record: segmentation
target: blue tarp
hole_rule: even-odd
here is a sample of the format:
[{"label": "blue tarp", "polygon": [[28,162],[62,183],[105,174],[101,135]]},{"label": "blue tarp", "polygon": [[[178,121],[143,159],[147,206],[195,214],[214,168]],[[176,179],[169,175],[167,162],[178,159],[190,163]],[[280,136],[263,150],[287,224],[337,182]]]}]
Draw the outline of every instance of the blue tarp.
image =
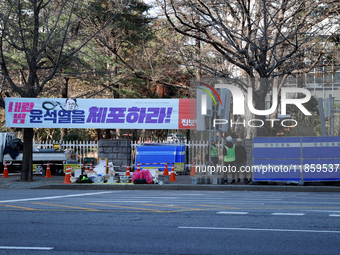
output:
[{"label": "blue tarp", "polygon": [[[167,162],[168,164],[169,172],[171,169],[171,164],[175,165],[177,163],[183,163],[183,167],[182,171],[184,170],[185,156],[185,146],[179,145],[173,145],[175,146],[169,145],[164,146],[154,145],[146,145],[144,146],[138,146],[137,149],[135,165],[137,167],[138,162],[146,165],[141,165],[142,168],[155,167],[161,168],[163,171],[165,164],[163,163]],[[161,162],[163,164],[157,164]],[[177,170],[179,170],[177,166]]]}]

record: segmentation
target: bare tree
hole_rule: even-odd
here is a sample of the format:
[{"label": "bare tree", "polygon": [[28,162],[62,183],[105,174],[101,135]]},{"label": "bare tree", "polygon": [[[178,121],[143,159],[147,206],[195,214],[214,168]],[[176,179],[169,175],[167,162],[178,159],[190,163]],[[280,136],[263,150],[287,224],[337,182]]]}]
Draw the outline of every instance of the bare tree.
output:
[{"label": "bare tree", "polygon": [[[222,58],[239,69],[238,75],[244,75],[246,80],[238,80],[237,84],[244,92],[247,97],[247,87],[254,88],[253,104],[256,109],[265,110],[265,97],[274,85],[279,91],[288,75],[307,72],[314,66],[319,63],[321,58],[328,53],[328,39],[338,28],[338,17],[340,6],[339,1],[327,0],[314,1],[308,0],[299,1],[295,0],[291,1],[285,0],[274,1],[270,0],[203,0],[185,0],[181,1],[171,0],[158,0],[169,22],[176,31],[190,38],[201,41],[204,45],[211,48],[211,55]],[[191,59],[208,74],[218,77],[234,78],[235,74],[230,73],[225,70],[212,67],[208,62],[203,62],[198,59]],[[253,117],[249,111],[245,115],[245,119]],[[256,134],[263,135],[262,128]],[[248,137],[254,135],[248,130]],[[264,118],[262,115],[256,118]]]},{"label": "bare tree", "polygon": [[[85,1],[72,0],[74,1],[60,0],[55,1],[47,0],[1,0],[1,4],[0,25],[1,29],[0,40],[0,58],[3,92],[0,99],[0,106],[4,108],[4,96],[24,97],[33,98],[37,97],[48,88],[53,88],[50,82],[55,75],[62,72],[65,65],[70,65],[69,61],[77,55],[97,33],[107,26],[124,7],[124,0],[120,1],[116,1],[115,10],[103,25],[99,26],[96,31],[89,34],[84,30],[78,33],[74,33],[79,22],[79,15],[75,15],[75,10],[79,13],[82,9],[91,8],[93,1]],[[24,128],[24,141],[23,162],[21,176],[22,181],[32,181],[32,148],[33,128]]]}]

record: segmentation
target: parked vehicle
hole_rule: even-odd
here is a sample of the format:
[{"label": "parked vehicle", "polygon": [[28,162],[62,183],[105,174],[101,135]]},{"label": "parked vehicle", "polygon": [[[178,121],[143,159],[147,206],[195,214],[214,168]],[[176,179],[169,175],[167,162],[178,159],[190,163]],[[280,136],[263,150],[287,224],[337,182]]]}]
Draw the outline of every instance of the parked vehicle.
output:
[{"label": "parked vehicle", "polygon": [[[20,171],[23,157],[22,149],[22,145],[21,141],[17,138],[15,133],[11,133],[0,133],[0,171],[3,172],[4,161],[6,162],[9,171],[15,172],[16,171]],[[35,148],[33,151],[33,164],[36,164],[38,169],[45,171],[47,162],[50,164],[51,174],[63,174],[63,166],[66,162],[66,154],[62,151],[58,151],[55,149],[39,149]],[[10,152],[12,153],[6,153],[6,151]]]},{"label": "parked vehicle", "polygon": [[167,138],[167,142],[170,143],[186,143],[187,141],[187,139],[185,135],[174,133],[176,134],[168,134]]}]

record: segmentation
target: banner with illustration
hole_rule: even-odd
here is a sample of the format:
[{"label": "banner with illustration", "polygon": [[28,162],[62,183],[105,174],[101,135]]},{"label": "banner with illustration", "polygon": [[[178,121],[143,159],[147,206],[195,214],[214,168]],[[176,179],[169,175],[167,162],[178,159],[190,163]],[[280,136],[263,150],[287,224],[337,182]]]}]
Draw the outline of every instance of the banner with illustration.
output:
[{"label": "banner with illustration", "polygon": [[58,98],[6,98],[6,127],[12,127],[25,128],[29,127],[36,128],[90,128],[111,129],[115,128],[124,129],[186,129],[195,128],[196,124],[196,118],[188,113],[186,102],[191,99],[80,99],[70,98],[66,99]]}]

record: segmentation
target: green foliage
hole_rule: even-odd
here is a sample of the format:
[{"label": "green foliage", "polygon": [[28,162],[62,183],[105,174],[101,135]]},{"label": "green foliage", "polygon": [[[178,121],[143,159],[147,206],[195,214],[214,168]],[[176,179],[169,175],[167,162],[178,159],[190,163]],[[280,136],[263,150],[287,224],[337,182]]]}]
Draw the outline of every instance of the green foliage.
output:
[{"label": "green foliage", "polygon": [[291,128],[286,132],[285,133],[286,136],[320,136],[321,134],[321,127],[319,115],[314,112],[312,116],[306,116],[302,113],[297,114],[294,119],[297,121],[298,125],[295,127]]},{"label": "green foliage", "polygon": [[313,95],[310,100],[306,103],[302,105],[313,115],[307,116],[302,113],[296,106],[292,107],[287,106],[289,113],[292,117],[298,123],[297,126],[290,128],[285,128],[279,125],[279,131],[283,131],[286,136],[317,136],[321,135],[320,115],[318,109],[318,100]]},{"label": "green foliage", "polygon": [[[92,129],[68,129],[67,131],[67,135],[65,135],[63,140],[66,141],[88,141],[92,140],[93,135],[94,137],[95,131]],[[61,132],[60,134],[61,129],[47,128],[36,128],[35,131],[35,138],[36,140],[45,141],[49,140],[52,141],[60,141],[61,139]]]},{"label": "green foliage", "polygon": [[[312,96],[310,100],[302,105],[313,115],[317,114],[318,116],[318,101],[316,97]],[[300,114],[301,113],[300,109],[299,109],[294,105],[287,105],[287,113],[294,117]]]},{"label": "green foliage", "polygon": [[66,141],[90,141],[91,139],[91,134],[95,133],[94,132],[92,129],[92,131],[87,129],[69,129],[68,132],[69,133],[65,136],[63,140]]}]

